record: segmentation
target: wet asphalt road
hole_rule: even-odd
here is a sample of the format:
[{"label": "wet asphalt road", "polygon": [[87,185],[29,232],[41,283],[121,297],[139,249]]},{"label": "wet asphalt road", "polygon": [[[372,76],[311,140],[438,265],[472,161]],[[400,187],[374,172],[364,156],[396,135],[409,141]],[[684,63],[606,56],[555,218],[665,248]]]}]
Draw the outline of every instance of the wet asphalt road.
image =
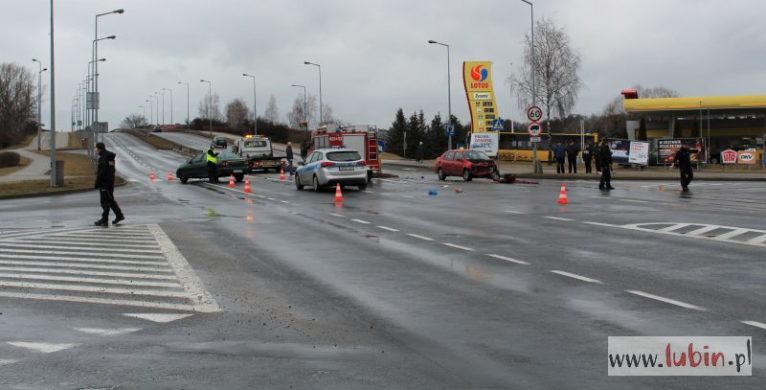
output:
[{"label": "wet asphalt road", "polygon": [[[766,322],[763,263],[766,249],[759,241],[766,209],[761,200],[766,186],[762,183],[693,183],[691,194],[682,194],[675,182],[615,182],[616,190],[602,194],[591,181],[567,182],[569,205],[557,205],[560,182],[543,182],[538,185],[499,185],[484,180],[439,182],[427,169],[388,170],[399,179],[378,179],[364,192],[346,189],[342,206],[332,203],[334,192],[296,191],[292,183],[280,183],[275,175],[252,175],[253,194],[245,196],[240,183],[234,190],[197,181],[186,185],[163,180],[184,158],[169,152],[159,152],[124,134],[109,134],[105,141],[118,155],[118,170],[131,184],[116,191],[127,218],[123,231],[156,224],[180,251],[221,310],[209,312],[1,297],[0,387],[16,389],[91,388],[502,388],[517,389],[764,388],[763,330],[741,321]],[[748,378],[627,378],[606,376],[607,336],[753,336],[755,376]],[[27,233],[31,243],[42,230],[87,228],[98,216],[97,194],[83,194],[0,202],[0,238]],[[165,324],[124,316],[135,311],[191,315]],[[18,347],[18,343],[35,341],[70,346],[57,352],[44,353]],[[94,335],[80,330],[96,328],[119,331]],[[732,228],[742,228],[744,236],[726,239]],[[680,234],[708,228],[711,236]],[[150,167],[160,178],[152,184],[147,178]],[[107,229],[119,236],[121,226]]]}]

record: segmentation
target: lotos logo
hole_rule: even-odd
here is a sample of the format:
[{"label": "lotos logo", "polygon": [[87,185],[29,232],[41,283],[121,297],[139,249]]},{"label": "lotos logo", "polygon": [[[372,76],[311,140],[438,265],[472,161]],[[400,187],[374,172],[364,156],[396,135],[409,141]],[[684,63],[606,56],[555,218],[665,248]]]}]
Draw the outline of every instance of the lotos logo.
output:
[{"label": "lotos logo", "polygon": [[488,75],[488,71],[487,69],[483,69],[483,65],[477,65],[471,69],[471,77],[476,81],[482,82],[483,81],[487,79]]}]

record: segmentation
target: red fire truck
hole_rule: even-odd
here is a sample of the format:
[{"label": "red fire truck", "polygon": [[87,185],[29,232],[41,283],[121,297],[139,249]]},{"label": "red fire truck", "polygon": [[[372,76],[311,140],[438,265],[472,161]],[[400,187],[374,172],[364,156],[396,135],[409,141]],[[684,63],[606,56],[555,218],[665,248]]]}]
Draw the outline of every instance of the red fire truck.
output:
[{"label": "red fire truck", "polygon": [[333,130],[329,130],[325,127],[320,127],[312,132],[312,149],[329,148],[346,148],[358,151],[365,161],[369,169],[368,174],[368,179],[372,179],[373,173],[381,174],[381,166],[378,151],[377,135],[375,131],[369,129],[369,126],[347,126],[337,128]]}]

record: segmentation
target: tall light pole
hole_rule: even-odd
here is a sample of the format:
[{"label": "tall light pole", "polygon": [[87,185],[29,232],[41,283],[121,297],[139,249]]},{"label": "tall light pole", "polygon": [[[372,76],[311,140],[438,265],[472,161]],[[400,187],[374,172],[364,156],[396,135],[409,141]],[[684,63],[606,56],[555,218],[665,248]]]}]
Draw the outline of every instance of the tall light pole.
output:
[{"label": "tall light pole", "polygon": [[[448,94],[448,120],[447,122],[450,130],[452,125],[451,104],[451,82],[450,59],[450,45],[446,44],[432,40],[428,40],[428,44],[435,44],[443,46],[447,48],[447,56]],[[448,149],[452,149],[452,135],[450,131],[448,138]]]},{"label": "tall light pole", "polygon": [[[150,112],[149,123],[151,126],[151,122],[153,121],[153,102],[149,99],[148,99],[144,102],[149,104]],[[151,99],[151,96],[150,97]]]},{"label": "tall light pole", "polygon": [[290,86],[303,89],[304,98],[303,101],[303,106],[304,120],[306,124],[305,135],[306,135],[306,139],[308,139],[308,119],[307,104],[306,87],[303,85],[293,84]]},{"label": "tall light pole", "polygon": [[[93,58],[94,62],[98,57],[98,42],[103,39],[98,39],[98,21],[100,17],[113,14],[123,14],[125,9],[117,9],[112,11],[98,14],[95,15],[94,22],[94,29],[93,54]],[[94,91],[97,97],[96,100],[96,105],[94,111],[94,123],[98,124],[98,112],[100,103],[100,99],[98,96],[98,60],[94,64]],[[117,37],[113,35],[105,38],[106,39],[114,39]],[[93,140],[97,141],[97,137]]]},{"label": "tall light pole", "polygon": [[55,107],[55,51],[54,28],[54,9],[53,0],[50,0],[50,82],[50,89],[51,93],[50,104],[50,154],[51,170],[50,183],[52,187],[58,186],[57,179],[56,148],[55,133],[56,126],[55,119],[56,112]]},{"label": "tall light pole", "polygon": [[142,109],[143,113],[142,116],[144,119],[145,121],[146,117],[145,106],[143,105],[138,105],[137,107],[141,109]]},{"label": "tall light pole", "polygon": [[321,65],[307,61],[303,61],[305,65],[310,65],[315,66],[318,68],[319,72],[319,98],[320,102],[319,107],[319,111],[320,116],[319,125],[323,125],[323,115],[322,94],[322,84]]},{"label": "tall light pole", "polygon": [[189,106],[190,108],[189,101],[189,83],[187,82],[183,82],[179,81],[178,84],[181,85],[185,84],[186,85],[187,93],[187,113],[186,118],[187,128],[191,127],[190,126],[190,113]]},{"label": "tall light pole", "polygon": [[162,111],[161,118],[161,124],[164,125],[165,125],[165,119],[164,115],[165,111],[164,106],[165,98],[164,100],[165,92],[165,88],[162,88],[159,92],[159,97],[160,95],[162,100],[161,113]]},{"label": "tall light pole", "polygon": [[[173,117],[173,92],[172,88],[163,88],[163,91],[167,91],[170,92],[170,123],[171,125],[174,124]],[[163,103],[164,101],[164,96],[163,98]],[[163,114],[164,112],[164,107],[163,109]]]},{"label": "tall light pole", "polygon": [[212,117],[210,114],[210,110],[212,103],[212,82],[207,80],[200,80],[200,82],[204,83],[208,83],[209,87],[208,101],[206,106],[207,108],[207,115],[209,119],[209,133],[212,138]]},{"label": "tall light pole", "polygon": [[[534,6],[532,2],[527,0],[520,0],[530,6],[530,15],[531,27],[530,44],[531,60],[530,69],[532,73],[532,106],[536,105],[536,64],[535,50],[534,29]],[[535,174],[542,174],[542,167],[539,162],[537,156],[538,142],[533,143],[533,167]],[[550,115],[550,112],[545,114]]]},{"label": "tall light pole", "polygon": [[254,97],[253,102],[253,109],[254,115],[253,113],[254,123],[254,135],[257,135],[257,92],[256,79],[254,75],[246,74],[248,73],[243,73],[243,76],[251,78],[253,82],[253,93]]},{"label": "tall light pole", "polygon": [[159,92],[155,90],[153,97],[154,101],[156,105],[155,108],[157,109],[155,110],[156,116],[156,122],[159,127],[160,123],[160,111],[159,96]]},{"label": "tall light pole", "polygon": [[33,58],[32,61],[38,63],[39,71],[38,71],[37,104],[38,111],[37,116],[37,125],[38,129],[37,144],[37,148],[39,152],[41,149],[41,130],[42,126],[41,113],[42,98],[41,97],[41,76],[42,72],[46,71],[48,68],[42,68],[42,63],[38,60]]}]

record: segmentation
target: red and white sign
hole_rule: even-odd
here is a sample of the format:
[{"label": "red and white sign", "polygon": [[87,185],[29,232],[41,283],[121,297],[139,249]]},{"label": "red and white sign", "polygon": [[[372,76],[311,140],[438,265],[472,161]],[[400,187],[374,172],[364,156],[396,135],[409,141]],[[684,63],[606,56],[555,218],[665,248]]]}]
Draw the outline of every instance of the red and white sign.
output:
[{"label": "red and white sign", "polygon": [[328,138],[329,146],[332,148],[342,148],[343,146],[343,134],[339,132],[331,133],[333,132],[329,133],[328,134]]},{"label": "red and white sign", "polygon": [[742,151],[738,152],[738,164],[752,165],[756,164],[757,158],[755,149],[749,149]]},{"label": "red and white sign", "polygon": [[543,112],[541,108],[537,106],[533,106],[528,108],[527,113],[528,119],[533,122],[538,122],[542,119],[543,115]]},{"label": "red and white sign", "polygon": [[538,137],[542,133],[543,129],[542,125],[538,123],[531,123],[528,127],[528,134],[532,137]]},{"label": "red and white sign", "polygon": [[721,151],[721,160],[722,164],[736,164],[738,155],[736,151],[732,149],[729,149]]}]

